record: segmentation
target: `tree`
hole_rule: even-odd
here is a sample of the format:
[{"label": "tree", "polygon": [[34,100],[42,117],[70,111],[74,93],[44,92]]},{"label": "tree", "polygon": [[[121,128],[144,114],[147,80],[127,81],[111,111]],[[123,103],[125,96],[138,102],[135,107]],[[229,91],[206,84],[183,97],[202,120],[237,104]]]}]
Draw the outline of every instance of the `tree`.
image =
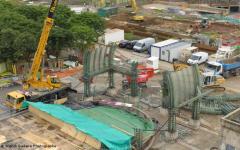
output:
[{"label": "tree", "polygon": [[105,23],[104,19],[97,14],[95,13],[87,12],[83,12],[85,13],[77,14],[73,15],[71,19],[71,23],[74,25],[78,25],[87,26],[91,28],[96,32],[96,36],[100,36],[104,31],[105,27]]},{"label": "tree", "polygon": [[33,6],[21,5],[21,6],[16,8],[16,12],[23,16],[24,16],[28,19],[30,19],[38,22],[42,24],[43,21],[47,14],[47,8],[42,6]]},{"label": "tree", "polygon": [[14,42],[19,33],[18,31],[8,28],[1,30],[0,35],[0,60],[3,61],[13,61],[13,62],[17,60],[20,55],[21,57],[21,54],[15,51],[14,46],[13,47],[14,43]]},{"label": "tree", "polygon": [[27,60],[30,60],[32,56],[36,50],[37,44],[36,35],[35,37],[32,33],[28,32],[24,32],[20,34],[19,34],[14,41],[14,45],[13,45],[15,50],[17,50],[15,51],[21,54],[19,55],[23,57]]},{"label": "tree", "polygon": [[[24,59],[28,61],[31,56],[33,56],[36,50],[41,33],[44,20],[47,16],[48,8],[43,6],[29,6],[14,2],[0,0],[0,61],[12,60],[13,61],[24,60]],[[105,27],[104,24],[104,19],[99,16],[95,13],[85,12],[87,13],[77,14],[72,11],[68,7],[63,5],[59,5],[56,10],[54,17],[55,21],[49,37],[46,50],[48,54],[52,54],[58,56],[62,50],[73,47],[80,49],[82,51],[94,43],[97,39],[103,32]]]},{"label": "tree", "polygon": [[74,47],[80,49],[81,53],[82,52],[87,48],[91,46],[96,40],[96,32],[91,28],[87,26],[74,26],[71,28],[72,34],[73,32],[74,43]]},{"label": "tree", "polygon": [[54,20],[55,20],[54,22],[55,26],[61,27],[62,28],[69,29],[71,27],[70,24],[70,19],[71,17],[74,13],[70,8],[64,5],[59,5],[56,10],[56,12],[54,16]]},{"label": "tree", "polygon": [[73,41],[73,37],[72,32],[66,29],[58,27],[55,27],[53,28],[48,41],[47,50],[47,54],[51,54],[56,56],[58,58],[59,55],[61,51],[72,46]]}]

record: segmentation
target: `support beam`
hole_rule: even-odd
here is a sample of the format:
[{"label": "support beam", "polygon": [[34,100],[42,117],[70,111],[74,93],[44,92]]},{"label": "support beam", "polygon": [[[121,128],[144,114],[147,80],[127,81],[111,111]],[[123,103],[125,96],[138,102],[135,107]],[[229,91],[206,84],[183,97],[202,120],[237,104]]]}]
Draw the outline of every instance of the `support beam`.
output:
[{"label": "support beam", "polygon": [[108,72],[109,82],[109,88],[112,89],[115,87],[114,82],[114,72],[111,68]]},{"label": "support beam", "polygon": [[138,74],[137,73],[137,69],[138,63],[137,62],[133,62],[131,68],[132,73],[131,76],[131,81],[130,85],[131,91],[131,96],[134,97],[138,96],[138,89],[137,78]]}]

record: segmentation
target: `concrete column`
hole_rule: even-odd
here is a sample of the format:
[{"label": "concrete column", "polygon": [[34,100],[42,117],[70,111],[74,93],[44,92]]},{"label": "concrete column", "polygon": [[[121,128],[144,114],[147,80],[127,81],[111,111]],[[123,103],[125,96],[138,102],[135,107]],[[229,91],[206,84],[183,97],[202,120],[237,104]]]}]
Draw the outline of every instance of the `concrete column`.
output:
[{"label": "concrete column", "polygon": [[169,109],[168,112],[168,131],[165,132],[165,139],[168,141],[173,141],[177,139],[178,137],[178,133],[176,129],[176,111],[172,108],[173,109]]},{"label": "concrete column", "polygon": [[130,96],[129,99],[129,103],[130,103],[137,107],[139,103],[139,97],[134,96]]},{"label": "concrete column", "polygon": [[200,120],[195,120],[191,118],[188,123],[193,129],[199,129],[200,127]]},{"label": "concrete column", "polygon": [[173,133],[166,131],[165,134],[165,140],[168,141],[173,141],[177,139],[178,137],[178,132],[173,132]]},{"label": "concrete column", "polygon": [[117,91],[116,88],[108,88],[107,91],[107,95],[112,96],[112,97],[117,95]]}]

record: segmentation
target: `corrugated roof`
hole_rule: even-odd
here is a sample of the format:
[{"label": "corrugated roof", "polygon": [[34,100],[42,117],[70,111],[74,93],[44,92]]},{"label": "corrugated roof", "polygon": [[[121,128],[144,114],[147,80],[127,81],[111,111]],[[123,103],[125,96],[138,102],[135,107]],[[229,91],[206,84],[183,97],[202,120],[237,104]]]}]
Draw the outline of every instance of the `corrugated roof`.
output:
[{"label": "corrugated roof", "polygon": [[180,41],[175,39],[170,39],[168,40],[167,40],[153,44],[153,46],[160,47],[161,47],[171,44],[178,42]]}]

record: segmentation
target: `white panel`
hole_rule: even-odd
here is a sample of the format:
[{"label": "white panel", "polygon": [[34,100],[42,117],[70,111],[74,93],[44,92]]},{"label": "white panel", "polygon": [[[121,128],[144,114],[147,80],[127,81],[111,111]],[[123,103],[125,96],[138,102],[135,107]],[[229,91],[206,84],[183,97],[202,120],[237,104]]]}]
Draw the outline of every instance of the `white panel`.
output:
[{"label": "white panel", "polygon": [[153,47],[152,45],[151,50],[151,57],[155,57],[159,58],[159,54],[160,48],[156,47]]}]

